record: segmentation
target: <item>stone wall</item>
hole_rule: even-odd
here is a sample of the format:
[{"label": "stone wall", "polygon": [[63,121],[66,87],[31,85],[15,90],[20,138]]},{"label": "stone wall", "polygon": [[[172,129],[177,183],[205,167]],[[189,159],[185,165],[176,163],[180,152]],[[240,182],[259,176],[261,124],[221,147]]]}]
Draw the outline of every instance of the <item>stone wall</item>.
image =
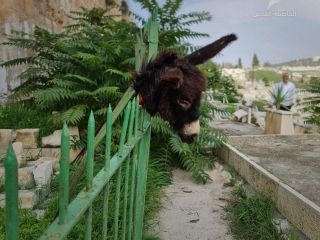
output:
[{"label": "stone wall", "polygon": [[[70,11],[79,10],[82,6],[91,9],[89,8],[99,7],[106,8],[108,0],[1,0],[0,9],[0,42],[2,42],[12,35],[13,31],[23,31],[27,33],[31,33],[36,25],[44,28],[51,32],[60,32],[64,26],[70,24],[72,20],[67,17],[67,15]],[[7,97],[13,89],[21,84],[21,80],[17,77],[25,67],[23,65],[15,68],[7,70],[3,68],[0,68],[0,105],[4,104]],[[12,47],[4,46],[0,46],[0,63],[10,59],[26,56],[27,52],[23,50]],[[120,0],[115,0],[119,5],[122,1]]]}]

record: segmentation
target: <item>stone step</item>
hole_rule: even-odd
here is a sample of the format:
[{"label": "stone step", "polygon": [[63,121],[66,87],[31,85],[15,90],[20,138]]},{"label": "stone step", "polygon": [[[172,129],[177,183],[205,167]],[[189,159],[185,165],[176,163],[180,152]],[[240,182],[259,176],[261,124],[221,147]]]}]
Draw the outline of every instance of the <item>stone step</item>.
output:
[{"label": "stone step", "polygon": [[[20,168],[18,170],[18,179],[19,189],[25,190],[26,189],[30,189],[34,187],[35,186],[34,175],[33,177],[33,172],[35,168],[34,166],[26,166],[28,167]],[[0,168],[0,192],[3,192],[4,190],[5,173],[4,168],[2,165]]]},{"label": "stone step", "polygon": [[[39,200],[39,194],[34,190],[19,190],[19,207],[21,208],[25,208],[32,209],[38,204]],[[0,193],[0,207],[3,208],[5,207],[5,195],[4,193]]]},{"label": "stone step", "polygon": [[24,148],[28,149],[32,148],[36,148],[38,147],[39,129],[20,129],[16,130],[16,141],[18,142],[22,142],[24,147]]}]

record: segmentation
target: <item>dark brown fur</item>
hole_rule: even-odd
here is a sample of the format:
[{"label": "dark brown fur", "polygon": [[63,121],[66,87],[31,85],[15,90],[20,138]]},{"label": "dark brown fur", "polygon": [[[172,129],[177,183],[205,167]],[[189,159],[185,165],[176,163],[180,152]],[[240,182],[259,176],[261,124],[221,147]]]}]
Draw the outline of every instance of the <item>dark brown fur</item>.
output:
[{"label": "dark brown fur", "polygon": [[158,112],[166,120],[173,126],[175,130],[179,132],[183,139],[189,136],[183,136],[183,131],[184,126],[199,119],[199,112],[201,97],[202,93],[206,90],[206,78],[202,72],[195,65],[202,63],[215,55],[231,42],[236,39],[235,35],[228,35],[201,49],[185,57],[180,56],[176,53],[171,51],[160,52],[154,60],[142,68],[140,73],[136,73],[134,77],[134,88],[138,94],[142,97],[144,106],[148,112],[152,115]]}]

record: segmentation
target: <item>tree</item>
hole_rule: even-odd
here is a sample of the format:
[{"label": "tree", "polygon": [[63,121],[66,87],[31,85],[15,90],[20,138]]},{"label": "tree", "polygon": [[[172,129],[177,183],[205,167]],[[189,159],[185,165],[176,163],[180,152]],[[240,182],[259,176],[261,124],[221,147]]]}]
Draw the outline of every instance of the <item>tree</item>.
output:
[{"label": "tree", "polygon": [[257,53],[254,53],[252,62],[252,66],[255,67],[259,66],[260,64],[259,65],[259,60],[256,54]]},{"label": "tree", "polygon": [[255,67],[259,66],[259,61],[257,56],[256,53],[254,53],[252,63],[252,82],[254,82],[255,78]]},{"label": "tree", "polygon": [[[207,11],[183,13],[181,15],[179,12],[183,3],[183,0],[166,0],[162,6],[155,0],[134,0],[140,4],[142,8],[147,10],[151,13],[155,6],[158,10],[158,18],[160,25],[159,41],[160,47],[167,48],[181,48],[181,50],[193,50],[193,47],[188,42],[188,40],[193,39],[205,37],[209,37],[209,35],[205,33],[198,32],[191,30],[191,26],[199,24],[206,21],[210,21],[212,18],[211,14]],[[142,22],[144,21],[142,17],[132,13],[134,17]]]},{"label": "tree", "polygon": [[243,68],[241,57],[240,59],[239,57],[237,67],[241,69]]}]

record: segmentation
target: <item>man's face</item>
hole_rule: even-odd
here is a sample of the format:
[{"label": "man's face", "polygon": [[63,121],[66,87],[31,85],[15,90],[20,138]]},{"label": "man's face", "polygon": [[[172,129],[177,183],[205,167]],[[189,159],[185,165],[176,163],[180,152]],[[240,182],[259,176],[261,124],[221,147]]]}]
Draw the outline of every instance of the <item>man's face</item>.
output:
[{"label": "man's face", "polygon": [[283,73],[283,81],[284,83],[288,83],[289,81],[289,76],[286,72],[284,75]]}]

